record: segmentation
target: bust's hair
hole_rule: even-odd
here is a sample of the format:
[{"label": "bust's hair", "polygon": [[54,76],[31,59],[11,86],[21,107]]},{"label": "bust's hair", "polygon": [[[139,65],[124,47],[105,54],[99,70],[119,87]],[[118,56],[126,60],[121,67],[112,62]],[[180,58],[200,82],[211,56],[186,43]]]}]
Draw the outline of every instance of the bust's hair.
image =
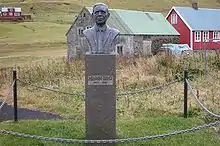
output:
[{"label": "bust's hair", "polygon": [[108,11],[108,6],[106,4],[102,3],[95,3],[93,6],[93,13],[95,8],[95,7],[101,5],[105,7],[106,7],[108,13],[109,9]]}]

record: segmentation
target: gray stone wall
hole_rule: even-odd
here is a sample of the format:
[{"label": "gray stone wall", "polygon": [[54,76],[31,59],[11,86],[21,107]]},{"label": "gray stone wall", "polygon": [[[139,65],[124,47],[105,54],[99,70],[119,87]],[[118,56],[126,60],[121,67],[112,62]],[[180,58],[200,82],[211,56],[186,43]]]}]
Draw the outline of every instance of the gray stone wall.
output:
[{"label": "gray stone wall", "polygon": [[140,56],[145,55],[149,55],[156,54],[157,50],[161,47],[163,43],[180,43],[179,38],[179,36],[175,36],[161,35],[157,35],[139,36],[138,35],[133,37],[133,43],[134,55]]},{"label": "gray stone wall", "polygon": [[74,24],[71,27],[69,31],[68,33],[67,31],[67,38],[68,50],[67,52],[68,60],[71,60],[71,58],[74,58],[78,56],[82,56],[83,53],[88,50],[88,44],[86,42],[85,38],[83,36],[83,30],[87,29],[87,28],[92,26],[93,25],[93,21],[91,15],[87,9],[83,9],[79,15],[76,19]]},{"label": "gray stone wall", "polygon": [[122,46],[123,50],[123,56],[129,56],[133,54],[133,36],[129,35],[119,35],[117,39],[117,42],[115,47],[115,51],[117,52],[117,48],[118,46]]},{"label": "gray stone wall", "polygon": [[139,55],[143,54],[143,36],[134,36],[133,39],[133,48],[134,54],[135,56],[139,56]]}]

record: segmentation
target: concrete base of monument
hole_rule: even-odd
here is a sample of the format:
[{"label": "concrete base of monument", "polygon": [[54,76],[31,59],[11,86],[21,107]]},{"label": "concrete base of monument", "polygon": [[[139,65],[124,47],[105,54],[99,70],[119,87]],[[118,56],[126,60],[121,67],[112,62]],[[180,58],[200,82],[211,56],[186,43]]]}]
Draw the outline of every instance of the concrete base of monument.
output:
[{"label": "concrete base of monument", "polygon": [[[85,86],[86,98],[85,105],[86,111],[86,139],[92,140],[115,139],[116,137],[116,54],[85,54]],[[100,145],[111,145],[109,144],[97,144]],[[110,144],[113,145],[115,144]]]}]

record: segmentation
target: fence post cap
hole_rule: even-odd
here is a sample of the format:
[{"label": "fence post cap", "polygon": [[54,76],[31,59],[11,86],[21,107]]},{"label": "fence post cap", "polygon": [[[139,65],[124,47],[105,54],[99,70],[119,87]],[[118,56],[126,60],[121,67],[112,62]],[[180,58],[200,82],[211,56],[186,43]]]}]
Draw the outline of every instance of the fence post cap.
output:
[{"label": "fence post cap", "polygon": [[14,71],[16,71],[17,67],[15,66],[11,69]]}]

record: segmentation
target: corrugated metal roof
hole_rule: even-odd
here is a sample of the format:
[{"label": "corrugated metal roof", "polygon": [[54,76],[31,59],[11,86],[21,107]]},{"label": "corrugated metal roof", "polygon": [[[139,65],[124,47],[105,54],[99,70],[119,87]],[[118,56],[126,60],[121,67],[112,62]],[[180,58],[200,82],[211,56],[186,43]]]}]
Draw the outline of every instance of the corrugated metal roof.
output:
[{"label": "corrugated metal roof", "polygon": [[114,28],[117,28],[120,32],[122,34],[133,34],[133,32],[127,24],[123,21],[121,19],[117,12],[113,10],[110,10],[110,16],[107,22],[108,25]]},{"label": "corrugated metal roof", "polygon": [[220,9],[214,9],[202,8],[198,8],[198,10],[196,10],[190,7],[174,7],[174,8],[182,17],[188,24],[193,30],[220,30]]},{"label": "corrugated metal roof", "polygon": [[[110,17],[107,22],[107,24],[111,27],[118,29],[120,32],[120,34],[124,34],[143,35],[179,35],[179,34],[165,18],[161,13],[147,12],[131,10],[113,9],[109,9],[110,13]],[[92,8],[88,7],[87,8],[91,14],[92,12]]]}]

